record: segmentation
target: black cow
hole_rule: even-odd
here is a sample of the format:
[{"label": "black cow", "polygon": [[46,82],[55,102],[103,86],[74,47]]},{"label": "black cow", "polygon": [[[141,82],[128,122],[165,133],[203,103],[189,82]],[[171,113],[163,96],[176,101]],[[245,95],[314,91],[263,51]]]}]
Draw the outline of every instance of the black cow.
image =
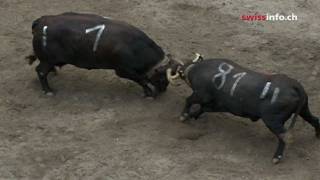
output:
[{"label": "black cow", "polygon": [[[255,72],[226,59],[210,59],[204,60],[198,53],[198,57],[193,61],[178,67],[177,71],[168,70],[168,78],[170,82],[175,83],[174,79],[180,77],[188,83],[193,90],[192,95],[187,98],[185,107],[181,116],[182,121],[192,118],[197,119],[203,112],[229,112],[238,116],[249,118],[254,122],[261,118],[267,127],[275,134],[279,141],[276,151],[273,157],[273,162],[277,163],[282,159],[285,146],[285,136],[286,130],[284,127],[285,122],[292,116],[292,122],[289,128],[290,130],[294,125],[295,119],[299,115],[314,127],[316,132],[316,136],[320,139],[320,130],[319,119],[310,112],[308,104],[308,97],[302,85],[297,81],[281,74],[277,74],[269,75]],[[197,104],[198,108],[195,108]]]},{"label": "black cow", "polygon": [[53,95],[52,90],[48,84],[47,77],[48,73],[55,70],[55,66],[62,66],[67,64],[71,64],[81,68],[92,69],[114,69],[118,76],[129,79],[136,82],[143,87],[145,96],[154,97],[160,93],[165,91],[169,82],[166,77],[166,69],[176,63],[169,62],[161,48],[143,32],[137,28],[126,23],[97,15],[72,13],[65,13],[60,15],[48,16],[44,16],[34,21],[32,25],[34,54],[27,57],[31,65],[38,58],[40,62],[36,69],[43,91],[48,95]]}]

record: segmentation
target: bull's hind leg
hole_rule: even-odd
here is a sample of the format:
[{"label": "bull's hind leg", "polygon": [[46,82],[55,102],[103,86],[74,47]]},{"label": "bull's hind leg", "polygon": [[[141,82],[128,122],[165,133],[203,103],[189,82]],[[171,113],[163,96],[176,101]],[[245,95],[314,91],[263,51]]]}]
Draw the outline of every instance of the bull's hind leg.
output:
[{"label": "bull's hind leg", "polygon": [[278,145],[273,157],[273,163],[276,164],[280,162],[282,160],[284,151],[286,144],[285,139],[285,135],[286,129],[285,131],[284,125],[285,121],[291,116],[289,115],[268,115],[264,117],[262,117],[262,119],[271,132],[277,137],[278,141]]},{"label": "bull's hind leg", "polygon": [[186,101],[184,108],[180,116],[180,120],[183,121],[185,121],[189,119],[190,115],[190,109],[192,106],[192,105],[197,103],[198,101],[199,103],[199,99],[197,95],[195,94],[197,93],[192,93],[192,95],[187,98]]},{"label": "bull's hind leg", "polygon": [[315,128],[316,133],[316,137],[319,138],[320,138],[320,123],[319,118],[315,117],[310,111],[308,103],[308,101],[306,101],[306,102],[302,109],[301,110],[300,114],[299,115],[306,121]]},{"label": "bull's hind leg", "polygon": [[42,89],[45,94],[50,96],[53,95],[53,92],[48,83],[47,76],[50,71],[54,68],[54,66],[49,64],[49,63],[44,62],[40,62],[40,64],[36,67],[36,71],[38,75],[39,80],[41,84]]}]

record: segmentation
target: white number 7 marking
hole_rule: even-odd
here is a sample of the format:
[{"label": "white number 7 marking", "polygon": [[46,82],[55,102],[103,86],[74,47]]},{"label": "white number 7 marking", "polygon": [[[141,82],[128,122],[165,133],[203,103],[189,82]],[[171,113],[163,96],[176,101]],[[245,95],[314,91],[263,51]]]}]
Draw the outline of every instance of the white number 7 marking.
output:
[{"label": "white number 7 marking", "polygon": [[92,28],[86,29],[86,34],[90,33],[94,31],[97,31],[98,29],[98,33],[97,33],[93,48],[94,53],[97,49],[99,41],[103,32],[105,28],[105,25],[99,25],[97,26],[96,26]]}]

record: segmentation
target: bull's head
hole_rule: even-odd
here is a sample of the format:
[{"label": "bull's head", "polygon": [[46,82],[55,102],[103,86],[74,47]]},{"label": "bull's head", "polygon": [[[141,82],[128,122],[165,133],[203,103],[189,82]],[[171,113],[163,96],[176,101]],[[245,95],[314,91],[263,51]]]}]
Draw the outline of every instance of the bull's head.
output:
[{"label": "bull's head", "polygon": [[168,70],[175,72],[177,71],[178,67],[183,66],[183,63],[175,60],[174,61],[172,57],[169,53],[164,60],[164,61],[156,67],[154,68],[149,78],[152,84],[161,92],[165,91],[169,83],[170,79],[168,77],[167,79]]},{"label": "bull's head", "polygon": [[[179,62],[174,66],[171,67],[167,69],[167,78],[170,83],[174,85],[179,85],[176,82],[176,80],[180,78],[184,80],[185,80],[187,75],[184,71],[192,65],[202,61],[203,59],[203,58],[199,53],[195,53],[196,57],[191,61],[187,62],[188,63]],[[176,62],[178,61],[174,60],[171,59],[171,61],[176,61]],[[169,57],[171,58],[173,57]]]}]

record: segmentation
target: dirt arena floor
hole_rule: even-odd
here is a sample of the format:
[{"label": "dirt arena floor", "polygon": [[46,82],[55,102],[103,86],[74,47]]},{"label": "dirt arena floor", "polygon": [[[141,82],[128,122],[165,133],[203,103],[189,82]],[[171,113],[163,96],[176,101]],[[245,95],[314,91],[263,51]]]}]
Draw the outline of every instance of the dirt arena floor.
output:
[{"label": "dirt arena floor", "polygon": [[[226,113],[215,113],[207,114],[199,120],[184,124],[178,120],[185,99],[191,92],[187,86],[169,87],[167,92],[154,101],[141,98],[142,90],[136,84],[116,77],[112,71],[101,70],[89,71],[69,66],[62,68],[57,76],[51,76],[49,81],[57,93],[53,98],[43,95],[33,66],[29,66],[23,58],[31,53],[31,24],[34,19],[46,14],[57,14],[68,11],[94,13],[122,20],[141,28],[162,47],[177,58],[192,58],[195,51],[202,53],[205,57],[222,57],[231,59],[244,66],[263,72],[288,74],[302,83],[310,96],[310,106],[315,115],[320,116],[320,13],[320,0],[269,1],[249,0],[94,0],[88,1],[70,0],[0,0],[0,173],[0,180],[35,180],[40,179],[49,180],[154,180],[158,179],[169,180],[213,180],[228,179],[316,180],[320,179],[320,141],[315,138],[313,129],[299,118],[293,132],[293,142],[287,147],[285,159],[280,165],[273,165],[271,159],[277,144],[274,137],[261,121],[254,123],[247,119],[236,117]],[[296,14],[299,21],[287,22],[243,22],[239,17],[243,14],[252,14],[256,12],[261,14],[270,13]]]}]

